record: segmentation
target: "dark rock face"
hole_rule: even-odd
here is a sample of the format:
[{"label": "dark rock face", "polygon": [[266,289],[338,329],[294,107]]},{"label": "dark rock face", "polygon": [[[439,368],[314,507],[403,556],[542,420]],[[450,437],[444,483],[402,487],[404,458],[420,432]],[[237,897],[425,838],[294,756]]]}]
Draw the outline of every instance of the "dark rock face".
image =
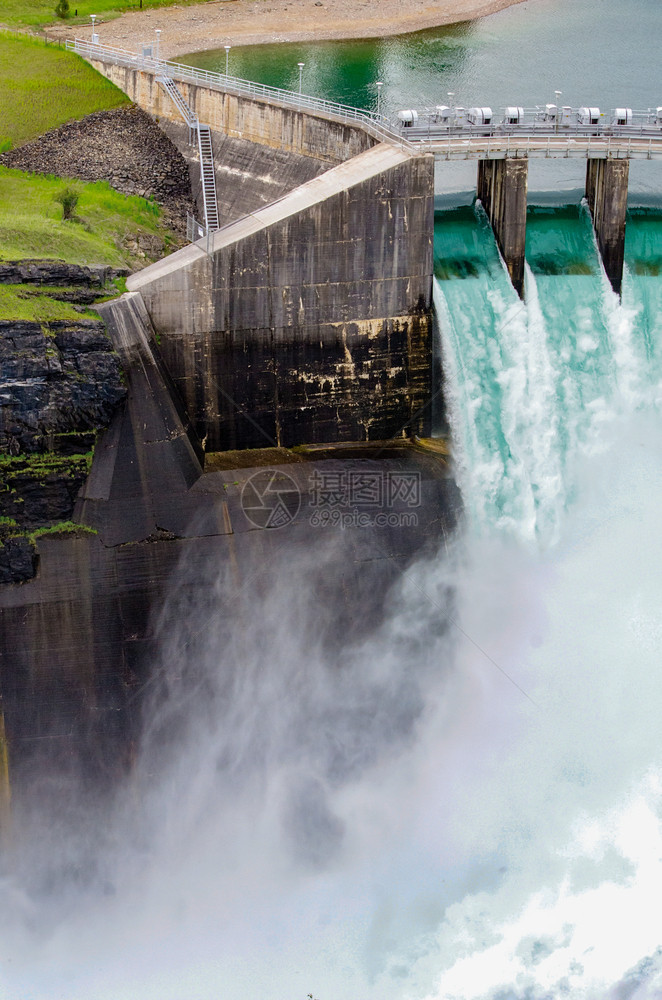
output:
[{"label": "dark rock face", "polygon": [[107,425],[113,410],[126,391],[122,383],[119,361],[100,321],[82,320],[74,325],[67,322],[52,322],[46,332],[39,323],[24,321],[0,321],[0,451],[13,455],[51,451],[68,453],[86,451],[90,446],[90,433]]},{"label": "dark rock face", "polygon": [[[23,583],[35,575],[37,564],[35,545],[24,534],[38,528],[72,520],[76,497],[89,472],[89,455],[95,444],[97,430],[106,427],[117,404],[126,395],[118,358],[101,322],[81,319],[78,323],[54,322],[46,327],[30,321],[0,321],[0,583]],[[82,275],[80,279],[94,284],[105,276]],[[44,269],[38,268],[30,273],[44,274]],[[55,280],[49,271],[46,281]]]},{"label": "dark rock face", "polygon": [[17,261],[0,261],[0,283],[13,284],[31,284],[61,286],[81,286],[88,289],[100,291],[104,286],[117,277],[127,277],[130,273],[128,269],[114,269],[110,267],[91,267],[72,264],[59,260],[25,259]]},{"label": "dark rock face", "polygon": [[27,537],[16,537],[0,541],[0,584],[24,582],[34,577],[36,564],[36,551],[33,543]]},{"label": "dark rock face", "polygon": [[135,106],[94,113],[81,120],[68,123],[43,135],[34,141],[0,156],[0,164],[24,171],[51,174],[88,181],[104,180],[121,193],[154,198],[166,208],[167,220],[175,231],[185,230],[187,211],[193,212],[188,166],[184,159],[167,137],[144,111]]},{"label": "dark rock face", "polygon": [[76,497],[88,474],[88,461],[85,455],[63,456],[41,455],[35,458],[20,458],[0,464],[2,471],[2,483],[0,487],[0,517],[10,519],[24,531],[71,520]]}]

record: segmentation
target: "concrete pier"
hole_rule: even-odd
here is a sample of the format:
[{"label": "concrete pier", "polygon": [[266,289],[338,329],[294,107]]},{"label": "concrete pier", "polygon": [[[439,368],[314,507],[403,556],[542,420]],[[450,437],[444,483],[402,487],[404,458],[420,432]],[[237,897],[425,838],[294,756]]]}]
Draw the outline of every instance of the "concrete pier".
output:
[{"label": "concrete pier", "polygon": [[507,266],[513,286],[519,295],[523,297],[526,227],[528,160],[524,158],[505,158],[507,159],[480,160],[478,166],[477,194],[491,222],[500,251]]},{"label": "concrete pier", "polygon": [[590,159],[587,164],[586,183],[586,196],[591,213],[599,249],[607,275],[615,292],[620,295],[622,281],[629,170],[629,159]]}]

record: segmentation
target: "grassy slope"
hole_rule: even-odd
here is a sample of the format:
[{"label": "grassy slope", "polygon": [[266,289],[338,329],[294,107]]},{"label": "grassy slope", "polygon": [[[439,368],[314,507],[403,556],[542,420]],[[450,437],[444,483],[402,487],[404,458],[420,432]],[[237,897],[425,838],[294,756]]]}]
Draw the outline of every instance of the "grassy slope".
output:
[{"label": "grassy slope", "polygon": [[[128,250],[123,241],[145,234],[160,236],[166,252],[174,237],[162,223],[160,206],[141,198],[121,195],[104,182],[90,183],[25,173],[0,166],[0,261],[33,258],[59,259],[82,265],[107,265],[134,269],[148,263],[143,256]],[[78,57],[44,41],[0,31],[0,141],[5,138],[18,145],[73,118],[79,119],[97,110],[129,104],[128,97]],[[59,319],[74,319],[81,314],[70,305],[49,297],[45,289],[0,285],[0,319],[29,319],[44,322]],[[79,194],[75,221],[63,221],[61,205],[54,198],[66,187],[73,187]],[[30,12],[40,5],[34,0],[25,0],[21,8]],[[0,18],[12,4],[13,0],[0,0]]]},{"label": "grassy slope", "polygon": [[[121,245],[122,239],[140,233],[159,234],[168,242],[168,232],[162,228],[160,206],[143,198],[119,194],[105,182],[84,183],[22,172],[0,167],[0,259],[13,260],[28,258],[62,259],[68,262],[86,265],[134,266],[138,263]],[[72,186],[80,193],[76,211],[79,221],[62,221],[62,206],[55,199],[55,195],[66,186]]]},{"label": "grassy slope", "polygon": [[[0,143],[8,140],[13,146],[17,146],[71,119],[79,119],[95,111],[130,104],[128,97],[75,54],[38,39],[0,31]],[[4,10],[7,0],[1,0],[0,17],[4,17]]]},{"label": "grassy slope", "polygon": [[[57,0],[3,0],[0,4],[0,22],[6,26],[15,27],[25,26],[36,27],[51,23],[57,20],[54,12]],[[66,22],[73,26],[77,23],[90,23],[89,14],[103,15],[104,19],[116,16],[125,11],[136,11],[140,9],[140,0],[69,0],[71,16]],[[205,0],[143,0],[142,10],[170,6],[176,3],[181,6],[203,2]],[[77,9],[78,16],[74,16]]]},{"label": "grassy slope", "polygon": [[16,286],[0,284],[0,320],[27,320],[45,323],[62,320],[74,322],[82,317],[98,318],[98,314],[87,309],[82,312],[69,303],[56,300],[48,295],[48,289],[31,286]]}]

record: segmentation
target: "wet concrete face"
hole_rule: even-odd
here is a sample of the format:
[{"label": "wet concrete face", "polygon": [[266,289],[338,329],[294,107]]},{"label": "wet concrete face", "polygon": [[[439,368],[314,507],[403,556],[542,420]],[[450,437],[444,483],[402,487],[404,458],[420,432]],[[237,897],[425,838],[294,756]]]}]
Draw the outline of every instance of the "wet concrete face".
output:
[{"label": "wet concrete face", "polygon": [[477,194],[491,222],[497,243],[507,267],[513,286],[519,295],[523,297],[526,231],[528,159],[506,158],[507,159],[479,160]]},{"label": "wet concrete face", "polygon": [[[108,547],[97,535],[40,539],[37,579],[0,591],[0,674],[11,778],[18,801],[38,785],[53,783],[65,794],[94,796],[114,786],[131,765],[136,744],[140,741],[145,697],[152,697],[156,669],[166,650],[181,648],[176,670],[182,693],[197,688],[199,659],[209,654],[209,638],[200,622],[209,620],[218,656],[221,686],[227,657],[227,685],[236,677],[238,649],[263,650],[265,660],[282,645],[282,628],[290,631],[292,645],[299,651],[316,648],[333,669],[347,669],[347,651],[375,631],[392,611],[391,590],[414,559],[435,554],[454,529],[460,500],[442,459],[407,446],[346,457],[335,451],[282,465],[213,471],[203,475],[185,495],[169,497],[172,507],[199,505],[182,538],[162,536]],[[284,516],[270,528],[251,496],[265,507],[283,501]],[[172,740],[178,725],[173,716],[158,742]],[[121,507],[108,506],[106,518],[123,520]],[[338,758],[332,769],[339,777],[349,765]],[[405,713],[410,722],[417,712],[413,701]],[[288,593],[293,595],[284,606],[273,602]],[[297,805],[292,803],[292,823],[297,826]]]}]

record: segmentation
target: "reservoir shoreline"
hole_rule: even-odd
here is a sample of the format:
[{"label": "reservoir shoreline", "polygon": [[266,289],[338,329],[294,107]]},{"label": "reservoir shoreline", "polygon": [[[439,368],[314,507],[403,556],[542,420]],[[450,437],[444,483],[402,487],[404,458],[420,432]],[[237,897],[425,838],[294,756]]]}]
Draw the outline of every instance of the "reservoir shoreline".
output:
[{"label": "reservoir shoreline", "polygon": [[[99,17],[97,24],[103,44],[133,49],[147,38],[145,31],[161,28],[161,56],[167,59],[224,46],[247,46],[280,42],[302,42],[375,38],[402,34],[474,20],[500,11],[523,0],[410,0],[405,13],[399,0],[383,0],[377,4],[352,0],[217,0],[213,2],[181,8],[173,7],[124,14],[107,22]],[[74,34],[81,38],[91,37],[91,27],[77,26],[75,30],[65,25],[48,27],[45,32],[50,38],[62,40]]]}]

